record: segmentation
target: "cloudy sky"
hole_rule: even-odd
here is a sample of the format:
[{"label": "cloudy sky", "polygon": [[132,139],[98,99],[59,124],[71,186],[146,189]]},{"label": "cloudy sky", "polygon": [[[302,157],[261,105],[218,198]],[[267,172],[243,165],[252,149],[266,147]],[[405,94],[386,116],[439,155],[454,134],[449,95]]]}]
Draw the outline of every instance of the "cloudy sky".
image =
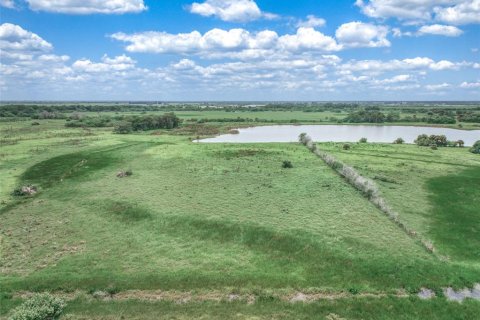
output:
[{"label": "cloudy sky", "polygon": [[290,100],[480,100],[480,0],[173,0],[0,0],[0,100]]}]

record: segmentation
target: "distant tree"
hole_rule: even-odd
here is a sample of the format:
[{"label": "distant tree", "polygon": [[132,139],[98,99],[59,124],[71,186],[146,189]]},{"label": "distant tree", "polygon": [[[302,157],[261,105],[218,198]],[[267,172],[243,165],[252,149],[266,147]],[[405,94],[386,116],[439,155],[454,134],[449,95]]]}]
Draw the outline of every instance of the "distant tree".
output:
[{"label": "distant tree", "polygon": [[132,127],[132,131],[143,131],[159,129],[172,129],[178,127],[180,123],[180,119],[173,113],[165,113],[164,115],[158,116],[151,115],[149,116],[133,117],[129,119],[126,119],[126,121],[130,122]]},{"label": "distant tree", "polygon": [[352,123],[381,123],[385,122],[386,118],[385,114],[384,114],[378,110],[378,107],[370,107],[363,110],[355,111],[351,112],[348,116],[343,119],[343,122]]},{"label": "distant tree", "polygon": [[114,133],[121,134],[128,134],[132,132],[133,131],[132,124],[129,122],[124,121],[117,123],[114,129]]},{"label": "distant tree", "polygon": [[400,121],[400,114],[398,112],[394,112],[392,111],[387,114],[386,119],[387,122],[396,122]]},{"label": "distant tree", "polygon": [[447,139],[445,135],[432,135],[428,138],[432,141],[432,144],[434,144],[438,147],[445,146],[447,146]]},{"label": "distant tree", "polygon": [[444,147],[448,145],[448,143],[447,139],[445,135],[431,135],[429,136],[425,134],[421,134],[423,135],[419,135],[415,141],[415,143],[419,146],[429,146]]},{"label": "distant tree", "polygon": [[403,138],[400,137],[398,138],[392,143],[397,144],[403,144],[405,142]]},{"label": "distant tree", "polygon": [[476,141],[472,147],[471,147],[469,151],[475,154],[480,154],[480,140]]},{"label": "distant tree", "polygon": [[419,135],[415,141],[415,143],[419,146],[430,146],[431,143],[429,139],[428,135],[424,134],[420,135]]},{"label": "distant tree", "polygon": [[367,138],[364,137],[360,139],[359,142],[362,143],[367,143],[368,142]]}]

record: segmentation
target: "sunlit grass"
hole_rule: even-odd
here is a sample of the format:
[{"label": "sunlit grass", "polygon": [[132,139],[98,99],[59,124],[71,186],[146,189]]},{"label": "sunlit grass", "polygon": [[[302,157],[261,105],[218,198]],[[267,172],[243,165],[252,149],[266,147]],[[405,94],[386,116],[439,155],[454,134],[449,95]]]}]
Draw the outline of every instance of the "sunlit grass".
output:
[{"label": "sunlit grass", "polygon": [[[255,144],[227,145],[190,143],[187,136],[138,134],[134,135],[114,135],[102,128],[86,134],[84,130],[63,128],[57,122],[41,121],[38,131],[21,131],[27,124],[1,123],[1,129],[13,127],[10,139],[21,137],[16,144],[2,146],[0,162],[2,208],[0,229],[1,243],[0,276],[2,291],[35,290],[58,290],[151,289],[189,290],[223,288],[240,288],[253,291],[257,288],[321,288],[334,291],[368,292],[378,290],[392,292],[403,288],[408,292],[414,292],[424,286],[436,289],[446,286],[464,287],[480,280],[478,257],[471,253],[476,245],[475,219],[479,158],[464,149],[443,148],[436,151],[409,145],[355,144],[346,152],[341,144],[325,143],[322,147],[378,184],[383,195],[407,223],[432,240],[451,260],[442,262],[427,252],[386,217],[358,191],[302,146],[295,144]],[[413,307],[420,316],[442,307],[445,314],[467,316],[479,306],[471,303],[466,311],[448,304],[392,299],[320,303],[303,307],[271,301],[251,308],[244,305],[193,305],[181,312],[175,305],[159,304],[150,308],[141,302],[113,303],[78,301],[70,304],[70,312],[79,320],[84,309],[93,310],[90,316],[106,317],[120,307],[130,319],[137,308],[146,308],[148,317],[155,319],[161,309],[164,315],[223,317],[234,308],[244,315],[263,317],[273,314],[283,318],[335,313],[345,317],[359,313],[368,318],[386,319]],[[13,188],[26,183],[38,184],[40,192],[36,197],[19,200],[9,195]],[[452,213],[459,203],[468,203],[457,212],[465,217],[460,225]],[[133,169],[133,176],[120,179],[115,176],[118,170]],[[284,160],[292,161],[293,169],[281,168]],[[380,311],[387,304],[392,306],[392,312]],[[4,313],[16,303],[9,299]],[[452,231],[447,239],[445,230]]]}]

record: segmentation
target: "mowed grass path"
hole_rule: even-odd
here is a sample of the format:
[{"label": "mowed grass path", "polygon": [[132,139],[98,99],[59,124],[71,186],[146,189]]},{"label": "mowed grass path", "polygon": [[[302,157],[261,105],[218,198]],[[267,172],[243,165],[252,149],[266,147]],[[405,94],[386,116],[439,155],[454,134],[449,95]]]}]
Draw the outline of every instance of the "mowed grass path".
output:
[{"label": "mowed grass path", "polygon": [[357,298],[333,301],[324,300],[320,302],[308,304],[299,303],[295,304],[278,301],[267,296],[254,304],[248,305],[242,302],[204,303],[191,303],[187,304],[169,303],[158,303],[135,301],[113,302],[105,302],[82,300],[77,300],[70,303],[65,312],[69,319],[81,320],[140,319],[216,319],[220,320],[229,319],[243,320],[252,319],[290,319],[294,320],[303,319],[307,320],[316,319],[328,320],[347,319],[358,319],[381,320],[391,319],[398,320],[426,319],[441,320],[454,320],[475,319],[480,311],[480,303],[472,301],[467,301],[462,304],[456,303],[448,303],[439,299],[432,301],[422,301],[418,299],[400,299],[391,297],[368,299],[370,298]]},{"label": "mowed grass path", "polygon": [[[439,262],[393,224],[356,191],[303,147],[293,144],[215,145],[188,143],[181,138],[162,136],[129,136],[116,143],[115,147],[92,148],[48,159],[31,167],[21,177],[25,182],[36,183],[41,187],[40,195],[3,212],[0,230],[2,234],[2,281],[4,290],[102,289],[112,287],[119,289],[179,289],[233,287],[245,288],[318,287],[334,290],[394,290],[404,287],[410,290],[424,286],[435,288],[452,284],[460,287],[478,281],[479,274],[476,268],[459,267]],[[131,168],[135,175],[123,179],[115,178],[117,170]],[[291,160],[294,165],[294,169],[281,169],[282,160]]]}]

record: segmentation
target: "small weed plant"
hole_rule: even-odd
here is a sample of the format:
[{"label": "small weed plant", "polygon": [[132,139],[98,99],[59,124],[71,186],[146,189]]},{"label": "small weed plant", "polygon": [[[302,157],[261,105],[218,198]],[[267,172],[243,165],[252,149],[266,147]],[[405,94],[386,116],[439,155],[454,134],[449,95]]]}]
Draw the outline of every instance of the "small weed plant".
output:
[{"label": "small weed plant", "polygon": [[10,320],[54,320],[58,319],[61,315],[65,306],[65,302],[61,299],[53,296],[49,294],[45,293],[46,294],[37,294],[27,300],[22,304],[15,309],[9,319]]}]

